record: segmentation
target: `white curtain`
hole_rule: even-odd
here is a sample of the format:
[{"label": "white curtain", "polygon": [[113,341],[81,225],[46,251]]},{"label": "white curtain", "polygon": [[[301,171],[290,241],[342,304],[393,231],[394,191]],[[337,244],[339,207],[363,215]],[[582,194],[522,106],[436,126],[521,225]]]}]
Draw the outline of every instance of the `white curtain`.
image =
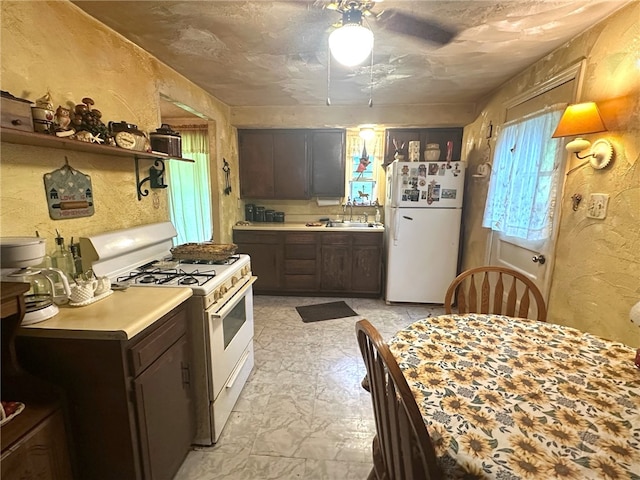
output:
[{"label": "white curtain", "polygon": [[181,133],[182,141],[182,156],[196,161],[194,163],[175,161],[168,161],[169,187],[169,203],[171,220],[176,228],[178,235],[175,241],[177,245],[189,242],[199,242],[211,240],[212,236],[211,198],[209,180],[209,150],[208,133],[206,129],[180,131],[178,127],[174,127]]},{"label": "white curtain", "polygon": [[510,236],[533,241],[547,239],[551,235],[553,220],[554,202],[561,175],[559,169],[564,152],[562,140],[551,138],[560,118],[563,106],[555,106],[542,112],[538,112],[516,122],[507,124],[498,137],[490,182],[482,225]]}]

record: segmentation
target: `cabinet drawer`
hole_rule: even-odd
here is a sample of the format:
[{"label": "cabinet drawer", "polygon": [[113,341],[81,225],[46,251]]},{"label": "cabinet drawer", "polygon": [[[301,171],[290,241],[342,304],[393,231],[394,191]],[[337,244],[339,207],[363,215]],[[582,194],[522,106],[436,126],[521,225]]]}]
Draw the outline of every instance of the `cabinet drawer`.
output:
[{"label": "cabinet drawer", "polygon": [[317,291],[317,279],[316,275],[297,275],[284,275],[284,286],[287,290],[292,291]]},{"label": "cabinet drawer", "polygon": [[315,244],[313,245],[285,245],[285,259],[316,259],[316,248]]},{"label": "cabinet drawer", "polygon": [[19,100],[14,100],[3,97],[1,98],[0,119],[0,126],[30,132],[34,132],[34,127],[31,109],[29,102],[23,102]]},{"label": "cabinet drawer", "polygon": [[321,241],[323,245],[349,245],[352,234],[350,233],[323,233],[322,236]]},{"label": "cabinet drawer", "polygon": [[129,350],[131,370],[134,376],[138,375],[186,333],[186,309],[182,308],[168,320]]},{"label": "cabinet drawer", "polygon": [[284,271],[285,274],[308,274],[315,275],[316,269],[316,260],[295,260],[289,259],[284,262],[285,266]]},{"label": "cabinet drawer", "polygon": [[371,245],[375,246],[382,245],[383,234],[381,233],[354,233],[352,239],[353,237],[353,245]]},{"label": "cabinet drawer", "polygon": [[311,232],[301,233],[297,232],[295,233],[285,233],[285,244],[304,244],[315,245],[316,241],[316,234]]},{"label": "cabinet drawer", "polygon": [[255,243],[278,244],[278,236],[277,232],[270,232],[248,231],[234,231],[233,235],[234,243]]}]

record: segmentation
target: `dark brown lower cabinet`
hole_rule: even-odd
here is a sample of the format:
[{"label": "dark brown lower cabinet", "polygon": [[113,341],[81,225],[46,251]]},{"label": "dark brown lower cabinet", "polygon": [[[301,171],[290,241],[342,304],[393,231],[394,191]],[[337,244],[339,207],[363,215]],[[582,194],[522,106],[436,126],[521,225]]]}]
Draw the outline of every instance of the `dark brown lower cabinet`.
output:
[{"label": "dark brown lower cabinet", "polygon": [[30,372],[59,385],[65,392],[69,407],[68,415],[71,426],[71,442],[77,464],[78,479],[159,480],[171,480],[189,451],[195,430],[190,381],[186,305],[182,304],[130,340],[83,338],[63,338],[40,336],[19,336],[16,340],[18,356],[23,366]]},{"label": "dark brown lower cabinet", "polygon": [[238,246],[238,252],[250,254],[253,274],[259,278],[254,285],[254,292],[258,294],[279,295],[319,295],[334,296],[347,295],[367,297],[377,297],[381,295],[382,287],[382,252],[383,232],[303,232],[283,231],[235,230],[234,241]]}]

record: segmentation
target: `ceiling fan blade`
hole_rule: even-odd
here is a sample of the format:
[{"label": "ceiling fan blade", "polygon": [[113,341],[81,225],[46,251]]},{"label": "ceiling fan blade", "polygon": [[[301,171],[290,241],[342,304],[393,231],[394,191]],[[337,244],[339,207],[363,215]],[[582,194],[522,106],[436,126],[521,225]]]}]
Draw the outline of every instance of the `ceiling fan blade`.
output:
[{"label": "ceiling fan blade", "polygon": [[435,22],[419,18],[409,14],[404,13],[395,9],[386,9],[376,16],[376,24],[387,30],[398,33],[419,38],[428,42],[440,45],[445,45],[452,41],[458,33]]}]

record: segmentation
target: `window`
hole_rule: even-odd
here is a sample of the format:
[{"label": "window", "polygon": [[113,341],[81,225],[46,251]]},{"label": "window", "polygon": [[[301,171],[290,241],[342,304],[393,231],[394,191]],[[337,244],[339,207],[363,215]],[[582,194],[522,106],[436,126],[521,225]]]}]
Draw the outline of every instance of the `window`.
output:
[{"label": "window", "polygon": [[168,173],[170,218],[178,233],[176,244],[207,241],[211,240],[212,234],[211,198],[209,180],[209,152],[208,131],[206,127],[197,130],[189,129],[181,130],[179,126],[173,127],[181,133],[182,141],[182,156],[191,159],[196,163],[182,162],[178,161],[168,162]]},{"label": "window", "polygon": [[366,206],[374,205],[378,202],[377,183],[380,166],[383,160],[383,143],[384,139],[383,132],[375,132],[374,137],[366,141],[359,136],[359,130],[347,130],[347,163],[348,167],[347,182],[347,191],[350,200],[356,205]]},{"label": "window", "polygon": [[561,106],[555,106],[550,109],[535,113],[530,116],[511,123],[507,123],[498,137],[492,172],[482,225],[509,236],[533,241],[546,239],[550,237],[552,229],[553,204],[560,177],[559,169],[564,153],[561,140],[550,138],[562,114]]}]

